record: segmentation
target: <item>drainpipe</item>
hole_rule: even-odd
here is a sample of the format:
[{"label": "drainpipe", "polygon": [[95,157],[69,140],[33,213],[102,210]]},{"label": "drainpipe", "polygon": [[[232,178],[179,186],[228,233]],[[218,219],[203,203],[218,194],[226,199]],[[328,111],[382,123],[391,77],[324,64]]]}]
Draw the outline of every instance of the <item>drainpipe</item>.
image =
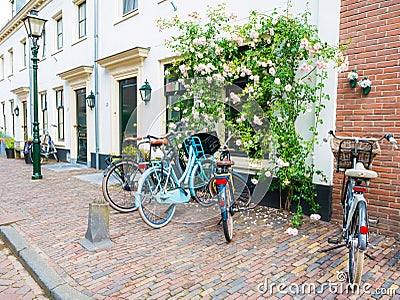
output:
[{"label": "drainpipe", "polygon": [[97,171],[100,168],[99,163],[99,129],[98,131],[99,125],[99,117],[98,119],[99,111],[98,113],[99,107],[99,102],[98,79],[98,62],[97,64],[98,56],[98,0],[94,0],[94,88],[96,97],[95,106],[95,145],[96,167]]}]

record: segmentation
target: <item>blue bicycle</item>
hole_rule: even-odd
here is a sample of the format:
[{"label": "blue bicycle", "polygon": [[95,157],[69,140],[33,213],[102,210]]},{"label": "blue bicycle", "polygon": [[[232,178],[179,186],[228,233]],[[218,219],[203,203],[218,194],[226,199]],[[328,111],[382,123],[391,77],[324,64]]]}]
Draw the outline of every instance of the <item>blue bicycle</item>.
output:
[{"label": "blue bicycle", "polygon": [[164,153],[159,165],[148,168],[143,174],[139,180],[138,187],[135,197],[136,204],[139,208],[140,215],[146,224],[154,228],[160,228],[168,224],[171,220],[174,214],[176,204],[188,203],[193,196],[199,203],[208,202],[207,198],[212,197],[211,193],[204,191],[204,187],[209,187],[210,182],[213,177],[213,162],[207,159],[201,140],[198,136],[187,136],[183,143],[188,152],[188,158],[183,167],[179,161],[179,156],[177,150],[177,137],[182,134],[170,133],[167,137],[169,148]]}]

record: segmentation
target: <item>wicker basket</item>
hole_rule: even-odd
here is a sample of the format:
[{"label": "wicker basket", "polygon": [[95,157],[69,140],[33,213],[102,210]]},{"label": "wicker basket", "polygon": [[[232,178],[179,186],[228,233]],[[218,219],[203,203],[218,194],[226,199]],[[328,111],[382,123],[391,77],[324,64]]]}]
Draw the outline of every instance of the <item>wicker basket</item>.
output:
[{"label": "wicker basket", "polygon": [[[351,151],[355,150],[356,144],[354,139],[342,139],[333,137],[331,140],[331,149],[335,159],[336,163],[336,169],[347,169],[352,167],[352,158]],[[373,160],[381,151],[380,147],[378,142],[374,142],[360,139],[357,144],[358,159],[357,161],[363,163],[365,168],[369,169],[371,165]]]}]

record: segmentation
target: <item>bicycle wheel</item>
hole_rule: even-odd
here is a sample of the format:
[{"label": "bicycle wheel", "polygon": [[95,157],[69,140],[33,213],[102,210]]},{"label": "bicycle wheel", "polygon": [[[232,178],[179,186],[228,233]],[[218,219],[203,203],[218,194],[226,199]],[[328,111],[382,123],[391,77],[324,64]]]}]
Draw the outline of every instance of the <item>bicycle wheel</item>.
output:
[{"label": "bicycle wheel", "polygon": [[[225,188],[225,192],[226,212],[226,217],[225,221],[223,218],[223,228],[225,237],[227,242],[231,242],[233,235],[233,206],[232,208],[233,203],[231,195],[231,189],[229,185],[229,183],[227,183]],[[224,196],[222,195],[221,195],[219,196]]]},{"label": "bicycle wheel", "polygon": [[175,204],[167,203],[163,203],[159,193],[173,189],[175,186],[174,182],[170,176],[163,170],[157,168],[153,168],[146,171],[140,181],[138,186],[137,197],[140,197],[139,213],[145,223],[154,228],[160,228],[168,224],[171,220],[175,211]]},{"label": "bicycle wheel", "polygon": [[59,158],[57,154],[57,150],[53,141],[51,141],[50,148],[49,147],[49,152],[51,152],[54,158],[57,162],[59,162]]},{"label": "bicycle wheel", "polygon": [[212,193],[210,186],[210,182],[214,179],[214,165],[212,159],[206,159],[195,165],[192,171],[189,183],[189,186],[191,194],[195,199],[198,203],[204,206],[209,206],[217,202],[216,192]]},{"label": "bicycle wheel", "polygon": [[[239,209],[244,209],[249,208],[249,207],[251,200],[251,191],[249,186],[245,180],[242,176],[235,172],[231,172],[231,181],[233,184],[233,199],[235,200],[235,204],[237,205]],[[214,197],[217,193],[217,191],[215,181],[215,177],[210,184],[209,188],[212,196]]]},{"label": "bicycle wheel", "polygon": [[366,203],[360,202],[357,209],[354,214],[352,222],[350,227],[349,242],[349,263],[348,267],[349,271],[349,280],[350,284],[360,285],[361,279],[363,272],[364,261],[365,247],[367,238],[366,234],[360,234],[360,220],[366,220],[366,210],[361,206],[365,206]]},{"label": "bicycle wheel", "polygon": [[102,192],[105,199],[112,208],[120,212],[131,212],[137,209],[134,197],[131,192],[136,190],[138,181],[141,175],[141,172],[135,162],[124,160],[120,160],[120,161],[113,163],[108,169],[102,180]]}]

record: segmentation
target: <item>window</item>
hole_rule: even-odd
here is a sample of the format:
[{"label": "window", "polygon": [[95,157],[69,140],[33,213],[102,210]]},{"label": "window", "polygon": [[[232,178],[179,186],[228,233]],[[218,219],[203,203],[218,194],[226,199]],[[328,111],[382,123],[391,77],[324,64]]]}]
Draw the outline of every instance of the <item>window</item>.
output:
[{"label": "window", "polygon": [[1,103],[2,109],[3,122],[3,126],[1,129],[0,127],[1,131],[6,132],[7,132],[6,119],[5,104],[5,102],[3,102]]},{"label": "window", "polygon": [[42,118],[43,130],[43,134],[45,134],[47,129],[48,129],[48,119],[47,102],[47,93],[41,93],[40,96],[41,104]]},{"label": "window", "polygon": [[4,79],[4,56],[0,56],[0,81]]},{"label": "window", "polygon": [[78,6],[78,38],[81,38],[86,36],[86,2],[84,2],[79,5]]},{"label": "window", "polygon": [[[177,111],[171,108],[180,101],[183,101],[181,97],[179,97],[185,93],[185,89],[182,84],[177,81],[178,77],[171,75],[164,78],[165,89],[164,92],[166,99],[166,118],[167,132],[169,123],[174,123],[181,120],[183,115],[181,110]],[[193,106],[193,99],[185,99],[185,107],[189,107]],[[164,67],[164,70],[167,71],[172,65],[167,63]]]},{"label": "window", "polygon": [[27,48],[26,41],[25,39],[21,41],[22,49],[22,66],[24,69],[27,65]]},{"label": "window", "polygon": [[9,76],[13,75],[13,50],[12,48],[8,50],[9,54]]},{"label": "window", "polygon": [[10,104],[10,111],[12,119],[12,134],[10,135],[15,136],[15,121],[14,106],[14,102],[13,100],[9,100]]},{"label": "window", "polygon": [[63,94],[63,90],[57,90],[56,93],[56,98],[57,118],[58,138],[59,141],[63,141],[64,139],[64,105]]},{"label": "window", "polygon": [[56,25],[57,37],[56,39],[57,43],[56,48],[57,46],[57,50],[62,48],[63,46],[63,26],[62,17],[57,20],[56,21]]},{"label": "window", "polygon": [[138,7],[138,1],[136,0],[123,0],[123,15],[124,15],[132,11],[137,9]]}]

